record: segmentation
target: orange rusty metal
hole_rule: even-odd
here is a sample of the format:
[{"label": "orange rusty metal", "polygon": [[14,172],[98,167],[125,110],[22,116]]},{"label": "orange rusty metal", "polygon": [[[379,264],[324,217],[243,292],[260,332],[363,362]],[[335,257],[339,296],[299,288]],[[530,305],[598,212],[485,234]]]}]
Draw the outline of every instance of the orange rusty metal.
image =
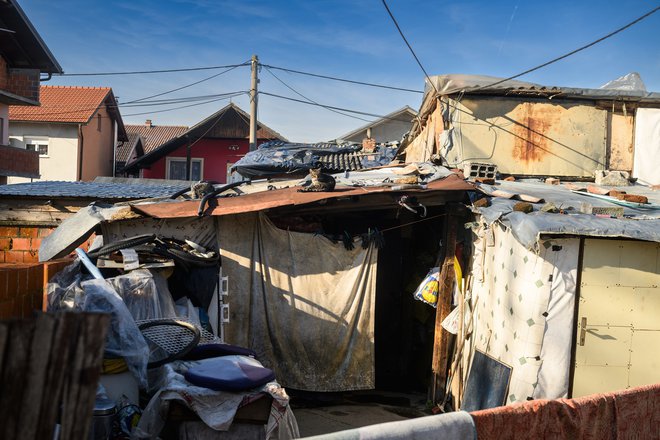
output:
[{"label": "orange rusty metal", "polygon": [[[205,215],[219,216],[258,211],[279,207],[305,205],[323,200],[344,198],[356,196],[367,197],[371,195],[396,192],[401,193],[413,193],[420,192],[425,193],[437,191],[460,191],[475,190],[474,185],[461,179],[457,175],[453,174],[443,179],[429,183],[426,190],[419,190],[393,191],[388,186],[355,188],[349,187],[337,187],[333,192],[298,192],[299,187],[294,187],[248,194],[242,196],[217,199],[214,204],[206,209]],[[138,213],[156,218],[167,218],[196,217],[199,206],[199,201],[186,201],[184,202],[168,202],[136,205],[132,205],[132,209]]]},{"label": "orange rusty metal", "polygon": [[541,106],[530,103],[524,103],[524,113],[520,121],[516,121],[513,131],[515,135],[513,154],[514,158],[524,163],[539,162],[543,160],[552,150],[553,141],[545,135],[551,131],[554,124],[558,122],[560,118],[560,113],[563,109],[560,107]]}]

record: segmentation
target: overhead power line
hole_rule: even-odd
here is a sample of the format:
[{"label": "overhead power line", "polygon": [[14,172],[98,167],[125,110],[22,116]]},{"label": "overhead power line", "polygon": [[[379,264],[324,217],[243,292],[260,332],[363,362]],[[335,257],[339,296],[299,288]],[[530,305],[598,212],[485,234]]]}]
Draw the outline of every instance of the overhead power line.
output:
[{"label": "overhead power line", "polygon": [[328,109],[332,109],[371,117],[395,121],[400,121],[409,123],[412,121],[409,119],[396,118],[372,113],[354,110],[349,109],[345,108],[310,102],[308,101],[294,98],[271,93],[260,91],[259,94],[275,97],[281,99],[297,102],[309,105],[316,106]]},{"label": "overhead power line", "polygon": [[279,70],[291,73],[326,79],[336,81],[355,84],[372,87],[394,90],[421,94],[425,93],[423,91],[393,86],[386,85],[353,80],[331,76],[313,73],[291,69],[270,65],[260,63],[261,66],[272,69]]},{"label": "overhead power line", "polygon": [[218,66],[200,67],[188,68],[153,70],[133,71],[115,72],[100,72],[78,73],[64,73],[57,76],[116,76],[127,75],[150,74],[172,73],[183,72],[209,70],[214,70],[226,68],[233,68],[248,65],[250,64],[243,63],[241,64],[235,64]]},{"label": "overhead power line", "polygon": [[660,10],[660,6],[655,8],[629,23],[592,42],[556,58],[520,73],[487,85],[481,86],[470,90],[471,92],[492,87],[527,74],[540,69],[568,57],[597,44],[623,31],[650,16],[659,10]]},{"label": "overhead power line", "polygon": [[185,108],[204,105],[210,103],[221,101],[235,97],[248,92],[246,91],[243,92],[238,92],[231,95],[219,98],[213,99],[198,103],[181,106],[175,107],[168,109],[154,111],[135,113],[123,115],[124,116],[135,116],[149,114],[153,114],[167,112]]},{"label": "overhead power line", "polygon": [[320,105],[330,111],[349,117],[367,122],[372,122],[371,120],[365,119],[358,116],[353,115],[346,113],[324,106],[313,100],[300,93],[281,79],[276,75],[272,72],[270,68],[264,66],[267,72],[271,75],[277,80],[290,90],[299,96],[308,101],[315,104]]},{"label": "overhead power line", "polygon": [[412,47],[406,38],[397,21],[388,6],[385,0],[381,0],[390,17],[398,31],[400,35],[410,51],[419,66],[425,75],[429,83],[437,93],[439,92],[431,80],[428,74],[414,51]]},{"label": "overhead power line", "polygon": [[188,88],[209,80],[213,79],[231,71],[242,65],[248,65],[244,62],[243,64],[230,67],[223,71],[218,73],[194,82],[160,93],[152,95],[142,98],[126,102],[125,104],[130,104],[142,101],[161,96]]}]

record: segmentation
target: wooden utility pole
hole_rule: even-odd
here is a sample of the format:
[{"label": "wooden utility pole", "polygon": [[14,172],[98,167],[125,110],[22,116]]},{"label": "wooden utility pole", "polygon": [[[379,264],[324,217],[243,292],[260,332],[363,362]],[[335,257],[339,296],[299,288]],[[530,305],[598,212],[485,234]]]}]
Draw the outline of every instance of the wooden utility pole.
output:
[{"label": "wooden utility pole", "polygon": [[257,121],[258,81],[258,56],[253,54],[251,62],[251,77],[250,100],[251,105],[250,112],[250,124],[249,151],[255,150],[257,146]]},{"label": "wooden utility pole", "polygon": [[432,387],[434,404],[443,401],[447,379],[450,350],[451,334],[444,329],[441,324],[451,311],[451,307],[454,289],[455,274],[454,263],[458,218],[459,213],[453,212],[454,205],[448,204],[447,209],[445,247],[445,254],[440,273],[438,296],[437,302],[434,337],[432,366],[433,378]]}]

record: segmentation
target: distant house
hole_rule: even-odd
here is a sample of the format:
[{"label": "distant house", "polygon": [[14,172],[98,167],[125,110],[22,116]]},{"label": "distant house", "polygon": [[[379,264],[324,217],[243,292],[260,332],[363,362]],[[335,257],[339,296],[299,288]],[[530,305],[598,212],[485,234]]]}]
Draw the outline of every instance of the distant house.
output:
[{"label": "distant house", "polygon": [[[11,145],[15,147],[38,152],[40,175],[37,180],[82,181],[90,181],[99,176],[113,176],[113,171],[115,150],[118,142],[128,140],[112,89],[103,87],[41,86],[41,107],[10,106],[9,136]],[[10,178],[8,183],[20,183],[30,180],[23,178]]]},{"label": "distant house", "polygon": [[175,126],[157,125],[153,124],[151,119],[147,119],[144,124],[136,125],[127,124],[125,127],[127,133],[128,141],[122,143],[118,146],[115,160],[116,174],[133,177],[139,177],[139,169],[135,169],[131,175],[123,171],[126,165],[147,154],[170,140],[179,136],[188,130],[188,126]]},{"label": "distant house", "polygon": [[4,0],[1,5],[2,9],[0,16],[0,174],[0,184],[6,184],[10,175],[30,178],[39,177],[39,161],[38,154],[24,149],[12,148],[9,144],[9,106],[38,106],[40,97],[39,83],[41,73],[47,74],[48,78],[54,73],[62,73],[62,69],[29,20],[18,4],[13,0]]},{"label": "distant house", "polygon": [[383,143],[395,141],[401,141],[402,137],[409,131],[413,120],[417,116],[417,112],[408,106],[406,106],[400,109],[341,136],[336,138],[347,142],[362,143],[365,138],[374,139],[376,143]]},{"label": "distant house", "polygon": [[[249,115],[234,104],[230,104],[177,136],[155,148],[127,164],[122,171],[128,175],[139,173],[139,177],[174,180],[211,180],[223,183],[227,182],[231,166],[249,151]],[[261,123],[257,125],[257,145],[272,140],[287,141],[283,136]]]}]

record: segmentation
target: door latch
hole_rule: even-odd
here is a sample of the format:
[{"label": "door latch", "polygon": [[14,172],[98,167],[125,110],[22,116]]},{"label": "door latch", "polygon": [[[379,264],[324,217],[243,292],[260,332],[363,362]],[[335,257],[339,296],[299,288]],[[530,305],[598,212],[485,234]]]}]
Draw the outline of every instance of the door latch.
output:
[{"label": "door latch", "polygon": [[587,317],[583,317],[581,318],[580,329],[580,334],[579,345],[583,347],[585,343],[585,339],[587,331],[586,326],[587,328]]}]

